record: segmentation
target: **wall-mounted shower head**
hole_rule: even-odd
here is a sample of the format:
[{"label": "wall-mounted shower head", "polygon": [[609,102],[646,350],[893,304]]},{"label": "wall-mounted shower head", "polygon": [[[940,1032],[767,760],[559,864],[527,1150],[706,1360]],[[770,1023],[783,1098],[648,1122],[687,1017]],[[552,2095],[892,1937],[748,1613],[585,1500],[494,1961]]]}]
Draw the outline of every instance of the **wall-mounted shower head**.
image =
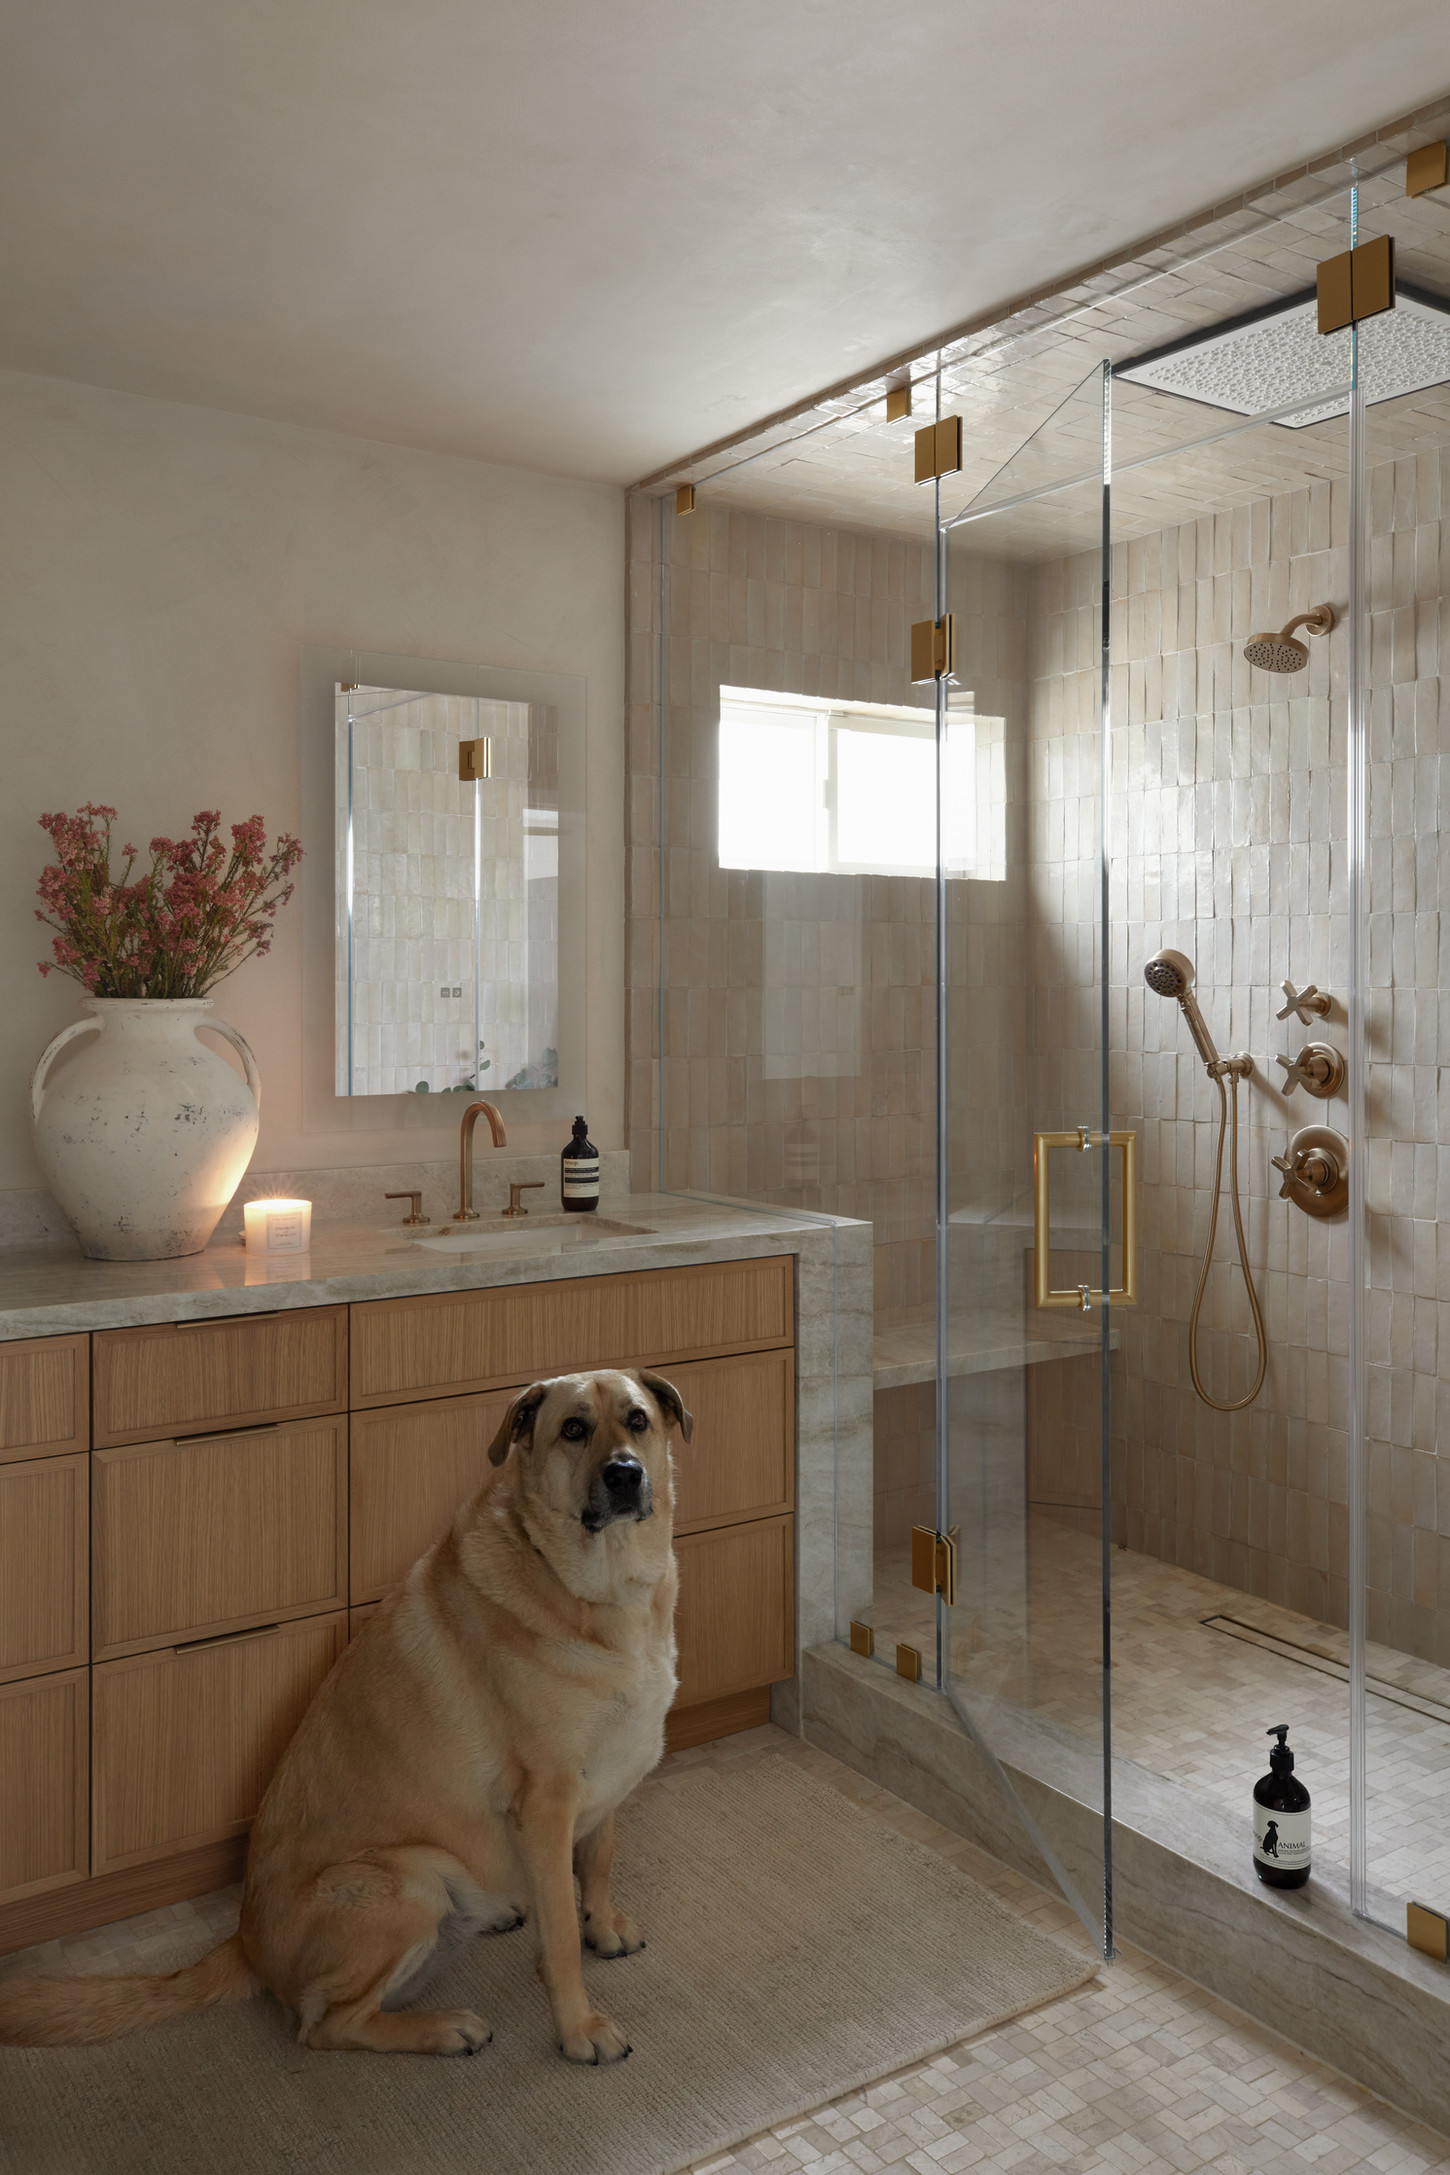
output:
[{"label": "wall-mounted shower head", "polygon": [[1216,1048],[1192,992],[1194,968],[1187,956],[1177,950],[1163,949],[1156,954],[1145,964],[1144,975],[1146,985],[1158,995],[1178,1001],[1195,1044],[1206,1065],[1215,1066],[1220,1062]]},{"label": "wall-mounted shower head", "polygon": [[1243,654],[1250,664],[1274,673],[1296,673],[1308,666],[1309,652],[1306,643],[1293,638],[1294,630],[1302,625],[1313,636],[1326,635],[1336,623],[1332,606],[1322,604],[1291,619],[1279,633],[1266,632],[1253,634],[1245,645]]}]

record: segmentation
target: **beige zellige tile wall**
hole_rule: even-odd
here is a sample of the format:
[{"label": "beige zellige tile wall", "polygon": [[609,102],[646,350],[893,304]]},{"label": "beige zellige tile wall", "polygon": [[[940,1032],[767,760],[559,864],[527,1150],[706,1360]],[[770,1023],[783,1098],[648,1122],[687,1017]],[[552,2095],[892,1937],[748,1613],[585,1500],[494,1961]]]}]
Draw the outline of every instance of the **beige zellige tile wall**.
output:
[{"label": "beige zellige tile wall", "polygon": [[[1342,622],[1302,675],[1277,679],[1250,669],[1240,654],[1247,634],[1325,599],[1343,614],[1347,587],[1345,486],[1321,482],[1139,539],[1114,551],[1114,946],[1111,975],[1114,1122],[1141,1131],[1143,1306],[1120,1316],[1114,1457],[1117,1532],[1126,1544],[1336,1624],[1347,1621],[1347,1223],[1315,1221],[1280,1199],[1271,1160],[1295,1128],[1314,1121],[1345,1130],[1347,1104],[1279,1094],[1276,1055],[1293,1056],[1312,1031],[1276,1021],[1283,978],[1331,990],[1335,1008],[1313,1035],[1346,1047],[1345,632]],[[1450,1137],[1441,1081],[1439,629],[1445,564],[1439,450],[1372,470],[1371,529],[1370,1203],[1370,1636],[1450,1663],[1450,1473],[1441,1479],[1436,1435],[1450,1369],[1450,1323],[1436,1236]],[[1212,1413],[1192,1394],[1187,1322],[1208,1222],[1217,1100],[1174,1006],[1144,989],[1143,962],[1164,943],[1195,957],[1201,1004],[1220,1048],[1253,1054],[1240,1149],[1250,1247],[1271,1340],[1268,1376],[1259,1400],[1237,1416]],[[1056,901],[1050,844],[1064,822],[1050,784],[1071,771],[1070,742],[1089,736],[1098,660],[1080,599],[1097,575],[1093,555],[1036,569],[1033,623],[1033,905],[1051,930]],[[1219,1265],[1209,1285],[1200,1365],[1215,1395],[1238,1396],[1251,1379],[1252,1341],[1238,1270]],[[1034,1444],[1034,1494],[1069,1503],[1076,1492],[1041,1440]],[[1215,1259],[1234,1258],[1226,1198]],[[1039,1054],[1053,1041],[1039,998],[1033,1032]]]},{"label": "beige zellige tile wall", "polygon": [[638,497],[631,505],[630,809],[630,1120],[637,1181],[867,1217],[877,1225],[877,1300],[894,1291],[899,1305],[930,1302],[933,905],[929,881],[721,870],[716,860],[716,748],[721,684],[899,704],[921,702],[909,679],[909,625],[931,611],[930,545],[714,507],[677,520],[670,505]]}]

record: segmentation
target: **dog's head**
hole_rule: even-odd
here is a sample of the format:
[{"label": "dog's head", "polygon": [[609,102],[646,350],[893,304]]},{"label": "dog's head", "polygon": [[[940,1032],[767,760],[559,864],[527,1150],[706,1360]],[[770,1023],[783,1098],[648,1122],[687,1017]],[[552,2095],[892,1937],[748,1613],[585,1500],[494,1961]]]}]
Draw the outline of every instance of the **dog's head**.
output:
[{"label": "dog's head", "polygon": [[670,1435],[676,1427],[689,1442],[694,1422],[674,1385],[655,1373],[640,1370],[572,1374],[533,1384],[512,1403],[488,1452],[492,1464],[500,1465],[513,1453],[525,1464],[530,1493],[556,1515],[577,1521],[587,1534],[598,1534],[618,1520],[641,1521],[652,1516],[657,1495],[670,1499]]}]

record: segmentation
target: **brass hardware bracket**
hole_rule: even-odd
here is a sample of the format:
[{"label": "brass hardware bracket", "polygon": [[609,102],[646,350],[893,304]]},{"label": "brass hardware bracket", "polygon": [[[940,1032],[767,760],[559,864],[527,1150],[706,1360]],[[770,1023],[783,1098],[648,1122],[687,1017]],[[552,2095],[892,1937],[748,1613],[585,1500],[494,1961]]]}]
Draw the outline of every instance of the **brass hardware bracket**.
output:
[{"label": "brass hardware bracket", "polygon": [[918,1650],[908,1645],[898,1644],[896,1648],[896,1673],[912,1682],[919,1681],[921,1676],[921,1656]]},{"label": "brass hardware bracket", "polygon": [[914,623],[911,628],[911,679],[914,685],[951,675],[955,666],[955,614],[947,613],[942,619]]},{"label": "brass hardware bracket", "polygon": [[851,1651],[865,1658],[873,1658],[875,1650],[875,1635],[874,1628],[853,1618],[850,1623],[849,1640]]},{"label": "brass hardware bracket", "polygon": [[1316,269],[1318,330],[1321,335],[1334,333],[1374,315],[1395,309],[1396,289],[1394,238],[1386,234],[1320,263]]},{"label": "brass hardware bracket", "polygon": [[1406,196],[1415,197],[1444,186],[1450,181],[1450,144],[1442,140],[1421,147],[1409,153],[1406,160]]},{"label": "brass hardware bracket", "polygon": [[693,513],[697,509],[696,488],[694,484],[687,483],[678,487],[675,496],[675,511],[677,517],[682,517]]},{"label": "brass hardware bracket", "polygon": [[492,778],[492,740],[490,735],[475,739],[460,741],[458,755],[458,776],[460,781],[467,782]]},{"label": "brass hardware bracket", "polygon": [[904,384],[887,388],[885,419],[890,423],[910,416],[913,410],[912,387],[909,381]]},{"label": "brass hardware bracket", "polygon": [[[1069,1132],[1040,1132],[1034,1135],[1034,1235],[1035,1305],[1039,1308],[1073,1307],[1083,1314],[1105,1298],[1124,1307],[1138,1304],[1138,1260],[1136,1132],[1129,1130],[1095,1133],[1083,1125]],[[1054,1148],[1071,1148],[1083,1152],[1106,1143],[1122,1153],[1122,1224],[1123,1284],[1104,1293],[1081,1283],[1064,1289],[1050,1286],[1051,1222],[1049,1152]]]},{"label": "brass hardware bracket", "polygon": [[949,416],[916,431],[914,443],[914,479],[919,484],[962,469],[962,417]]},{"label": "brass hardware bracket", "polygon": [[912,1586],[930,1594],[940,1594],[949,1607],[956,1603],[959,1527],[945,1534],[924,1526],[914,1526],[912,1530]]},{"label": "brass hardware bracket", "polygon": [[1410,1900],[1406,1907],[1406,1937],[1409,1945],[1441,1962],[1450,1961],[1450,1923],[1443,1914]]}]

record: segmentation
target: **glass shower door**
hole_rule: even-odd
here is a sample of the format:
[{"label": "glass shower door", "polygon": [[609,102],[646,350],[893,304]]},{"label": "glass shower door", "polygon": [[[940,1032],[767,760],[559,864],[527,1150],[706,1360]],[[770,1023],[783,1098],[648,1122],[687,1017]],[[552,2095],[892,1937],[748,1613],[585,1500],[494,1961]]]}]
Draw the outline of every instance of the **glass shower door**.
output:
[{"label": "glass shower door", "polygon": [[1097,371],[1063,395],[1032,436],[967,506],[942,487],[939,610],[953,621],[953,668],[937,682],[939,769],[938,1385],[939,1681],[1007,1795],[1005,1808],[1106,1954],[1112,1954],[1107,1575],[1108,1372],[1114,1310],[1133,1289],[1120,1220],[1136,1144],[1112,1134],[1107,1105],[1105,807],[1108,690],[1104,646],[1107,377]]}]

